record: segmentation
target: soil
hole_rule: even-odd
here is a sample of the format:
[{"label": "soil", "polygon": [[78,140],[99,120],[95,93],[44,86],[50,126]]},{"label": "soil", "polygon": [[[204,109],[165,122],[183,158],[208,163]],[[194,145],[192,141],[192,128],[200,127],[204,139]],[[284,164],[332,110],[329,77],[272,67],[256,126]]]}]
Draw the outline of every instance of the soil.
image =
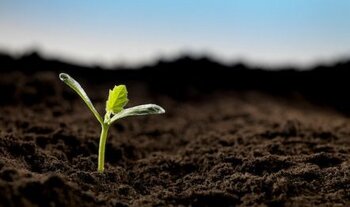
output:
[{"label": "soil", "polygon": [[[155,91],[146,84],[138,81],[126,81],[129,92],[130,106],[145,103],[155,103],[164,107],[168,113],[163,115],[128,118],[120,121],[111,128],[106,149],[106,168],[103,174],[97,172],[97,156],[100,126],[83,102],[66,86],[60,82],[56,72],[37,72],[29,75],[18,71],[12,71],[0,76],[0,154],[0,206],[140,206],[350,206],[350,121],[346,116],[330,107],[315,104],[305,100],[302,96],[278,96],[255,90],[214,90],[207,93],[191,93],[181,98]],[[99,110],[103,111],[107,89],[112,87],[114,82],[99,82],[88,84],[89,80],[76,77],[84,87]]]}]

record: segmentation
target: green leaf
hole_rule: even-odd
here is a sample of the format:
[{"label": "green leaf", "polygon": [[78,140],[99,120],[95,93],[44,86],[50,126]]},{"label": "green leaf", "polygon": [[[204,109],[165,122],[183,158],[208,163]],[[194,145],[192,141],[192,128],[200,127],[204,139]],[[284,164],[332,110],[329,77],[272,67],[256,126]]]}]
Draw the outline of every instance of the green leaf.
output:
[{"label": "green leaf", "polygon": [[69,75],[65,73],[60,73],[59,76],[60,80],[62,81],[75,91],[82,99],[91,111],[95,116],[100,123],[104,123],[103,122],[102,118],[98,112],[95,108],[90,99],[84,90],[78,82]]},{"label": "green leaf", "polygon": [[161,107],[155,104],[145,104],[143,105],[136,106],[134,107],[128,108],[113,116],[109,123],[112,123],[119,119],[126,117],[133,116],[149,115],[154,114],[161,114],[165,113],[165,110]]},{"label": "green leaf", "polygon": [[108,99],[106,103],[106,112],[110,112],[114,114],[116,114],[123,110],[123,108],[128,102],[127,93],[128,93],[125,85],[114,86],[113,90],[109,90],[109,94]]}]

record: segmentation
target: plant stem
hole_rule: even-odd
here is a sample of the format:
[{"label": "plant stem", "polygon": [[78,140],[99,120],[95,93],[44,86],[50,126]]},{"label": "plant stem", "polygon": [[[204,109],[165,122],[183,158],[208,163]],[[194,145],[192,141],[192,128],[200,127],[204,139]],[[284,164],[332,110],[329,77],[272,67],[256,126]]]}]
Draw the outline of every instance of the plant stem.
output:
[{"label": "plant stem", "polygon": [[101,132],[99,145],[98,160],[98,172],[102,173],[104,171],[105,153],[105,147],[108,133],[109,127],[109,125],[104,123],[102,124],[101,125],[102,130]]}]

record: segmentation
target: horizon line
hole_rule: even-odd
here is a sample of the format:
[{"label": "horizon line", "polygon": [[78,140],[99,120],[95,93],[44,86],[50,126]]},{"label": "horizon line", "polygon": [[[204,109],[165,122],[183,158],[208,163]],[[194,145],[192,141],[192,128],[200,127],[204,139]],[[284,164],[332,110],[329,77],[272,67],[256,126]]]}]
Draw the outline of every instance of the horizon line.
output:
[{"label": "horizon line", "polygon": [[316,67],[329,66],[348,61],[350,60],[350,54],[338,55],[337,57],[327,58],[319,58],[313,61],[306,63],[292,61],[288,62],[271,63],[255,61],[240,57],[227,59],[228,58],[220,58],[217,54],[205,52],[200,53],[192,52],[194,51],[184,50],[178,51],[172,54],[162,54],[152,57],[147,60],[133,61],[134,62],[122,60],[106,63],[106,61],[96,60],[87,61],[80,58],[68,57],[69,55],[56,54],[45,51],[37,47],[32,47],[20,50],[21,51],[0,47],[0,54],[11,56],[13,58],[22,58],[36,53],[41,59],[54,61],[58,61],[69,64],[85,67],[99,67],[108,70],[112,70],[117,68],[134,69],[155,65],[160,62],[173,62],[182,58],[189,58],[195,60],[202,59],[206,59],[224,66],[231,66],[241,64],[251,68],[258,68],[266,70],[292,69],[299,70],[310,70]]}]

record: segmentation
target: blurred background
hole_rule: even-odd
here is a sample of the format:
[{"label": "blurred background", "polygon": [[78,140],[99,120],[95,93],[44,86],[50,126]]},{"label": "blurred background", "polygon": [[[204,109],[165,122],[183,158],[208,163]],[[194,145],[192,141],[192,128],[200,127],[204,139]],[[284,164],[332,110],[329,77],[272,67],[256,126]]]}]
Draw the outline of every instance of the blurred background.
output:
[{"label": "blurred background", "polygon": [[174,1],[158,0],[108,1],[86,0],[70,1],[66,0],[54,1],[39,0],[35,1],[13,0],[8,1],[0,0],[0,52],[17,56],[33,51],[38,52],[44,57],[62,60],[71,63],[85,65],[98,65],[104,67],[112,67],[120,64],[127,67],[147,65],[159,60],[170,60],[183,55],[189,55],[193,57],[208,57],[223,64],[229,64],[239,62],[255,66],[264,66],[269,69],[277,68],[283,66],[294,66],[298,68],[306,68],[319,64],[333,63],[349,57],[350,49],[350,1],[318,0],[237,0],[233,1],[223,0],[212,1],[208,0],[195,1],[181,0]]}]

